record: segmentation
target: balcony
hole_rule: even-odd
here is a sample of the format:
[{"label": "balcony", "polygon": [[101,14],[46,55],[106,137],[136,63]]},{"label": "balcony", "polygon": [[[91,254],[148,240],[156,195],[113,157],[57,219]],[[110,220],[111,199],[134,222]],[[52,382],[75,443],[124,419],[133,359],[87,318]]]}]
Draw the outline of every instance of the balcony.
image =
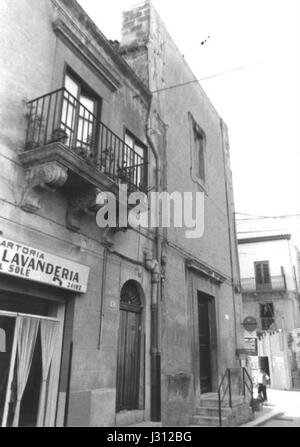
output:
[{"label": "balcony", "polygon": [[281,291],[285,291],[286,289],[286,284],[284,276],[280,275],[278,276],[272,276],[270,279],[270,283],[257,284],[256,279],[254,278],[242,278],[241,281],[242,292],[264,292]]},{"label": "balcony", "polygon": [[78,217],[86,212],[94,212],[96,207],[95,198],[100,191],[109,191],[114,193],[118,198],[119,184],[127,184],[128,193],[147,190],[147,164],[146,155],[143,156],[135,151],[105,125],[69,92],[64,87],[55,91],[28,102],[28,126],[24,153],[20,153],[20,159],[26,170],[26,181],[27,185],[21,207],[28,212],[36,212],[40,207],[40,197],[41,191],[54,191],[58,188],[62,188],[67,191],[70,198],[70,204],[67,220],[67,226],[71,229],[78,231]]}]

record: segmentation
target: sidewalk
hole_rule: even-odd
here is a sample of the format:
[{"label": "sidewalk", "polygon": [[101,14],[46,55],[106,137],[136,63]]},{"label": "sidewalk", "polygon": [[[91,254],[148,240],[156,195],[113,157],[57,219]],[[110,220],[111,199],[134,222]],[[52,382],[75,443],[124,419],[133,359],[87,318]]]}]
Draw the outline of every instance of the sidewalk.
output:
[{"label": "sidewalk", "polygon": [[283,390],[267,389],[269,406],[264,406],[260,412],[255,412],[255,419],[249,423],[241,425],[240,427],[252,427],[259,426],[279,416],[292,417],[300,417],[300,391],[287,391]]},{"label": "sidewalk", "polygon": [[[255,419],[252,421],[246,424],[241,425],[238,427],[250,427],[260,425],[260,424],[265,422],[272,418],[280,415],[283,414],[283,413],[275,409],[274,410],[274,406],[265,406],[261,411],[257,412],[255,412]],[[129,427],[162,427],[162,426],[161,422],[160,422],[143,421],[143,422],[126,426]],[[199,426],[190,424],[186,426],[183,427],[187,427],[204,428]]]},{"label": "sidewalk", "polygon": [[[286,418],[300,418],[300,391],[289,391],[270,389],[268,388],[267,392],[268,394],[268,405],[264,406],[261,411],[255,412],[255,417],[253,421],[237,426],[240,427],[254,427],[262,425],[269,421],[271,425],[271,420],[283,416]],[[158,422],[157,423],[148,421],[132,425],[129,427],[162,427],[162,423]],[[185,427],[201,427],[194,425],[189,425]],[[288,420],[285,425],[289,425]]]},{"label": "sidewalk", "polygon": [[240,425],[239,427],[255,427],[260,425],[273,418],[284,414],[285,413],[281,411],[272,406],[267,407],[266,405],[261,411],[255,412],[254,420],[249,422],[245,424]]}]

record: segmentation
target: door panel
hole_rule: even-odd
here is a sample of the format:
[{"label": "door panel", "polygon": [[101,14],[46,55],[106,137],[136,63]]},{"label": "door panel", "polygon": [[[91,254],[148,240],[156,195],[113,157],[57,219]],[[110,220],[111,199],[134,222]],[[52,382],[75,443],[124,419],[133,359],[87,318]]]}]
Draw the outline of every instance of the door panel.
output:
[{"label": "door panel", "polygon": [[201,294],[198,294],[199,335],[199,346],[200,368],[200,383],[201,393],[204,393],[212,391],[211,368],[211,351],[210,328],[209,301],[209,298]]},{"label": "door panel", "polygon": [[140,314],[138,313],[121,310],[119,336],[117,375],[117,411],[138,409],[139,401],[139,381],[140,359]]}]

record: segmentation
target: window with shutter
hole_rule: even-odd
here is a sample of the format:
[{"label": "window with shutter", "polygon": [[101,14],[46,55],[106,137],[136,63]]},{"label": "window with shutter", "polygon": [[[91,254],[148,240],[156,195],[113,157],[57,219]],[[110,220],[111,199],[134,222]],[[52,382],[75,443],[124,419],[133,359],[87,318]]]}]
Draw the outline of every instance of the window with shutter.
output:
[{"label": "window with shutter", "polygon": [[205,181],[205,139],[206,141],[205,135],[201,128],[195,123],[194,124],[194,154],[196,165],[196,169],[195,171],[198,178],[204,183]]},{"label": "window with shutter", "polygon": [[270,287],[271,285],[271,279],[270,275],[269,262],[267,261],[263,261],[259,262],[255,262],[255,276],[256,284],[257,288],[261,288]]}]

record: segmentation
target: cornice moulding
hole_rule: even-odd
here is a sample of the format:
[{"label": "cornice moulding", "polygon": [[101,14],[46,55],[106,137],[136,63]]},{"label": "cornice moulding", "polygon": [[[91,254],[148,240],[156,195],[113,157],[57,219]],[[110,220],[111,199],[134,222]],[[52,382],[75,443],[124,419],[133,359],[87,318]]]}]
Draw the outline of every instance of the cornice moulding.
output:
[{"label": "cornice moulding", "polygon": [[218,284],[225,282],[226,278],[212,269],[210,269],[203,264],[198,261],[191,259],[187,259],[186,262],[186,266],[189,270],[193,270],[197,272],[199,274],[208,278],[214,282]]}]

